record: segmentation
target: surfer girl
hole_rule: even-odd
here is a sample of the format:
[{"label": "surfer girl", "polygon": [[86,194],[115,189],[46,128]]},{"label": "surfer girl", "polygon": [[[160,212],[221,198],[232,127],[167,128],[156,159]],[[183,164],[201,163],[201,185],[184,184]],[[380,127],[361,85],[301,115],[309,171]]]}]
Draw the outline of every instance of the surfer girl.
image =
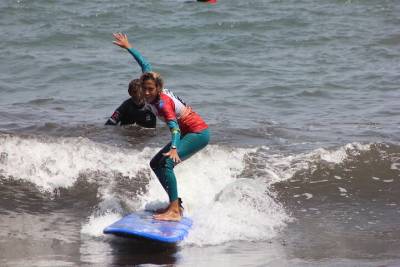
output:
[{"label": "surfer girl", "polygon": [[127,35],[119,33],[114,35],[115,39],[114,44],[126,49],[135,59],[142,69],[143,74],[140,79],[140,83],[138,88],[141,88],[141,96],[146,103],[146,107],[150,109],[152,113],[160,119],[166,122],[171,132],[171,141],[154,156],[150,163],[150,165],[169,197],[169,203],[168,207],[160,211],[155,215],[155,219],[164,220],[178,221],[182,218],[181,201],[178,196],[177,183],[173,168],[180,162],[187,159],[194,154],[203,148],[208,144],[210,137],[208,126],[200,116],[196,113],[182,100],[171,92],[163,87],[163,81],[160,75],[151,71],[151,66],[141,55],[135,48],[134,50],[128,40]]},{"label": "surfer girl", "polygon": [[[115,125],[119,124],[121,125],[137,124],[140,126],[147,128],[156,128],[156,118],[153,113],[149,110],[144,108],[145,104],[142,95],[141,97],[140,83],[139,79],[133,79],[129,84],[128,88],[128,92],[131,97],[123,102],[113,113],[111,117],[106,121],[105,125]],[[143,73],[148,72],[152,70],[151,66],[139,52],[135,49],[130,44],[126,35],[121,33],[114,33],[113,35],[115,39],[113,43],[127,50],[134,58],[141,68]]]},{"label": "surfer girl", "polygon": [[177,181],[174,172],[174,167],[182,161],[187,159],[194,154],[202,149],[209,143],[210,135],[208,126],[200,116],[189,106],[185,102],[170,91],[164,88],[163,80],[159,74],[155,72],[145,72],[140,79],[143,96],[148,106],[154,114],[168,125],[171,133],[171,141],[154,156],[150,162],[150,165],[169,197],[169,204],[167,208],[160,213],[155,215],[154,218],[159,220],[178,221],[182,218],[182,211],[180,205],[180,199],[178,196]]}]

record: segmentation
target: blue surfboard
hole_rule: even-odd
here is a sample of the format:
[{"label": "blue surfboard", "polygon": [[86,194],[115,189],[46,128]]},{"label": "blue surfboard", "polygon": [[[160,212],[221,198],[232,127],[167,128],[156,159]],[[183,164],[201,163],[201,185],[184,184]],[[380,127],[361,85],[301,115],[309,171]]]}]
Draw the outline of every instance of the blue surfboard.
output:
[{"label": "blue surfboard", "polygon": [[153,219],[153,213],[146,211],[140,211],[128,215],[107,227],[103,230],[104,234],[113,234],[119,236],[129,237],[143,239],[165,243],[176,243],[183,240],[187,236],[188,232],[192,225],[192,220],[184,216],[179,222],[163,221]]}]

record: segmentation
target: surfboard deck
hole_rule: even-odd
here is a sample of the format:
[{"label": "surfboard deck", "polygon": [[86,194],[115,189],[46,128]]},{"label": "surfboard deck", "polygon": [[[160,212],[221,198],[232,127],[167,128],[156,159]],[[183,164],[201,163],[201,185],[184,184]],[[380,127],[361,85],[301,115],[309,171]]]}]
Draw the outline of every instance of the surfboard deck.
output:
[{"label": "surfboard deck", "polygon": [[104,234],[111,234],[119,236],[129,237],[165,243],[176,243],[182,241],[187,236],[188,232],[192,225],[192,220],[184,216],[180,222],[162,221],[153,219],[154,213],[147,211],[140,211],[129,214],[107,227],[103,231]]}]

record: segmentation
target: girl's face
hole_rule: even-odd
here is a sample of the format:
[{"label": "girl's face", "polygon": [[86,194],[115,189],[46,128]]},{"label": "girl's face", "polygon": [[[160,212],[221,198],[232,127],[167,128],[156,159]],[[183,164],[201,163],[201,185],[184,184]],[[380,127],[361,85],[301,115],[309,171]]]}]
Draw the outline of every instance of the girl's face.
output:
[{"label": "girl's face", "polygon": [[147,103],[151,103],[152,102],[158,97],[159,93],[159,91],[154,80],[148,79],[150,80],[145,80],[142,85],[142,86],[144,97]]}]

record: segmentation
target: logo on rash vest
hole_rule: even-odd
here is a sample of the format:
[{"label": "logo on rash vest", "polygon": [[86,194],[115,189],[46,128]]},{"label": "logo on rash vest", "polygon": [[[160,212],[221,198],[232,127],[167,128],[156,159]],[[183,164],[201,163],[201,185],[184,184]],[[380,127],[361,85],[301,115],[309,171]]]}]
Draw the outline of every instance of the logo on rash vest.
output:
[{"label": "logo on rash vest", "polygon": [[160,100],[158,104],[158,108],[161,109],[162,109],[164,105],[164,101],[162,100]]}]

